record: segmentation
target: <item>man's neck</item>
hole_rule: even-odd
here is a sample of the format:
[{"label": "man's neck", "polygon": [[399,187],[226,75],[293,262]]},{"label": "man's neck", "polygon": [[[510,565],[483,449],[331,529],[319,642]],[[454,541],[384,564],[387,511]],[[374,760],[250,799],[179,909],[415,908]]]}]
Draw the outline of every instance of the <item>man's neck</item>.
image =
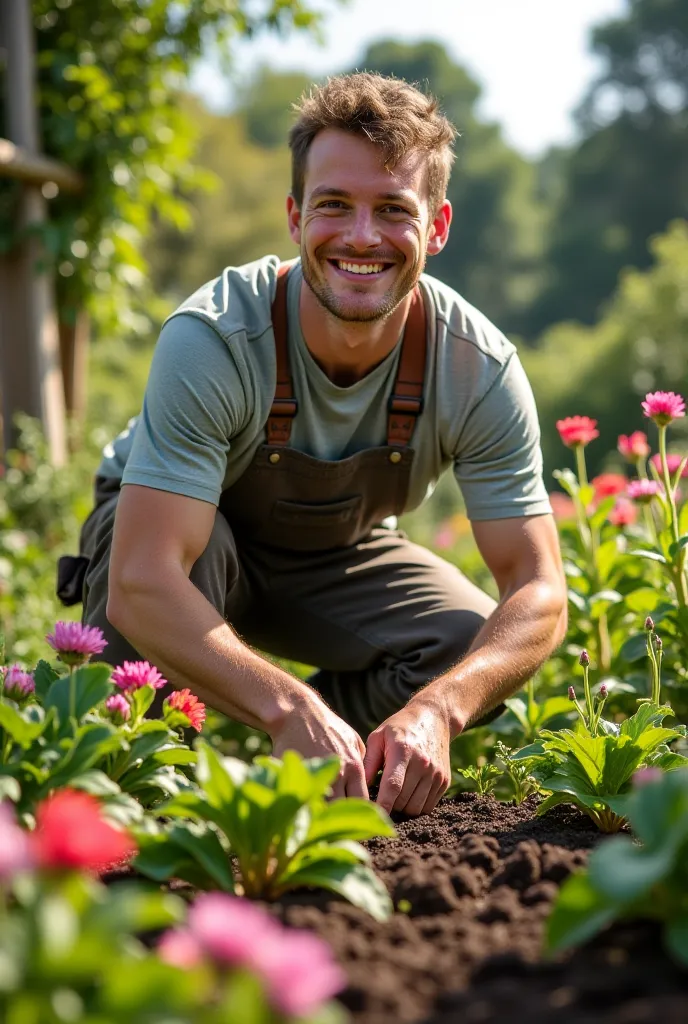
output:
[{"label": "man's neck", "polygon": [[341,387],[349,386],[364,377],[385,359],[396,345],[401,335],[408,313],[412,296],[407,296],[388,317],[381,320],[362,322],[343,321],[334,316],[320,304],[306,282],[302,280],[299,302],[299,312],[301,328],[306,345],[311,355],[331,381]]}]

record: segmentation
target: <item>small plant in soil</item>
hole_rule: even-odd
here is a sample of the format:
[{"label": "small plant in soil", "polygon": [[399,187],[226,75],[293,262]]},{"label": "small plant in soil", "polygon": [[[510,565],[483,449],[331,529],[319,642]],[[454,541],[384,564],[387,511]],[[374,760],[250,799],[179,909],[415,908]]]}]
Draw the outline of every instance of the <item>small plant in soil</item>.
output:
[{"label": "small plant in soil", "polygon": [[551,952],[582,943],[618,918],[650,918],[663,922],[665,943],[669,953],[688,968],[688,769],[683,769],[666,774],[655,768],[645,768],[637,774],[633,792],[625,796],[610,799],[610,804],[620,817],[629,821],[639,842],[623,837],[616,837],[602,844],[590,856],[587,871],[573,876],[562,887],[548,924],[548,944]]},{"label": "small plant in soil", "polygon": [[498,767],[492,763],[486,761],[480,764],[472,765],[462,768],[457,769],[459,774],[475,783],[475,791],[481,796],[485,796],[492,792],[496,784],[502,773]]},{"label": "small plant in soil", "polygon": [[178,794],[158,809],[162,818],[175,820],[138,833],[140,852],[135,865],[142,873],[161,881],[175,875],[200,887],[237,891],[249,897],[273,900],[290,890],[313,886],[329,889],[383,921],[393,907],[385,887],[368,865],[368,854],[358,841],[378,836],[393,836],[397,833],[386,815],[377,805],[366,800],[351,798],[326,801],[339,767],[337,758],[303,759],[294,751],[286,751],[283,760],[260,756],[250,765],[236,758],[219,756],[208,744],[199,743],[197,773],[198,791]]},{"label": "small plant in soil", "polygon": [[[533,775],[543,790],[551,792],[538,809],[538,815],[561,803],[573,803],[591,818],[602,832],[616,833],[626,823],[613,798],[628,791],[635,771],[643,765],[652,765],[667,771],[688,765],[688,759],[670,749],[669,744],[686,734],[685,726],[663,727],[664,719],[674,714],[670,706],[658,704],[660,689],[659,667],[661,662],[654,639],[650,638],[648,645],[652,671],[652,691],[649,699],[641,703],[637,711],[619,725],[604,720],[601,716],[608,693],[603,684],[596,696],[592,693],[589,676],[589,658],[586,651],[581,652],[580,661],[584,677],[584,702],[579,704],[573,685],[569,689],[569,698],[577,710],[580,720],[575,729],[564,729],[557,732],[542,730],[539,741],[517,752],[515,758],[528,760]],[[653,633],[653,623],[648,619],[648,633]]]},{"label": "small plant in soil", "polygon": [[536,761],[528,759],[518,759],[513,756],[514,752],[501,741],[497,741],[495,748],[497,756],[503,767],[512,787],[515,802],[518,806],[531,795],[540,789],[537,781],[531,773]]}]

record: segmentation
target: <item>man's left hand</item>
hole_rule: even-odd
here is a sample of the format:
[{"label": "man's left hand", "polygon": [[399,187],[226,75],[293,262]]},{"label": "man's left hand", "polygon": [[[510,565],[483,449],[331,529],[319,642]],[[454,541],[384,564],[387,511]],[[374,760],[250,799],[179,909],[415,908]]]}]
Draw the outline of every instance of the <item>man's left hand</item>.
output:
[{"label": "man's left hand", "polygon": [[450,741],[450,727],[446,717],[437,707],[412,702],[385,721],[368,737],[364,762],[368,787],[373,782],[379,770],[383,769],[377,801],[388,813],[393,810],[413,816],[431,813],[451,781],[449,749]]}]

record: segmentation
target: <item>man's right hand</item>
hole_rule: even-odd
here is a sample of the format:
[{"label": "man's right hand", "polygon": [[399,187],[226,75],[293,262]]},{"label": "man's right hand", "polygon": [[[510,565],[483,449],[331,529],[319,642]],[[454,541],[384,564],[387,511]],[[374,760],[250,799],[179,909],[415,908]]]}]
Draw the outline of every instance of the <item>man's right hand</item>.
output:
[{"label": "man's right hand", "polygon": [[353,796],[368,799],[363,759],[365,755],[365,744],[356,731],[330,709],[314,694],[305,707],[287,715],[279,728],[272,732],[273,754],[280,758],[286,749],[296,750],[303,757],[325,757],[335,755],[339,757],[340,763],[339,774],[333,785],[333,797]]}]

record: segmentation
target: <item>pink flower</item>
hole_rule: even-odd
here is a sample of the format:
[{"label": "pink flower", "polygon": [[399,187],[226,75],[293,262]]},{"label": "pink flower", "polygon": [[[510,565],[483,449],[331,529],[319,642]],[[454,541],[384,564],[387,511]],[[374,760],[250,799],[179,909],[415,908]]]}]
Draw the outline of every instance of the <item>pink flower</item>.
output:
[{"label": "pink flower", "polygon": [[576,514],[576,509],[573,500],[567,495],[560,492],[556,491],[549,494],[549,498],[554,517],[558,521],[567,521],[575,518]]},{"label": "pink flower", "polygon": [[203,951],[198,941],[188,929],[174,929],[164,933],[157,947],[157,952],[160,959],[169,964],[182,968],[189,968],[198,964],[203,959]]},{"label": "pink flower", "polygon": [[60,870],[83,870],[97,872],[103,871],[130,858],[136,851],[136,844],[129,834],[112,826],[101,815],[99,802],[90,794],[66,788],[56,791],[38,805],[36,813],[37,829],[31,836],[32,848],[39,863],[48,868]]},{"label": "pink flower", "polygon": [[444,523],[439,527],[434,536],[433,541],[433,546],[440,550],[445,550],[452,547],[456,538],[453,529],[449,523]]},{"label": "pink flower", "polygon": [[630,462],[634,462],[640,458],[646,458],[650,453],[650,446],[645,433],[641,431],[635,431],[629,435],[620,435],[617,444],[618,451]]},{"label": "pink flower", "polygon": [[652,418],[658,426],[666,426],[674,420],[685,416],[685,402],[681,396],[673,392],[657,392],[646,394],[645,400],[641,403],[644,415],[648,418]]},{"label": "pink flower", "polygon": [[122,690],[129,693],[148,685],[158,689],[166,685],[167,681],[156,668],[150,665],[148,661],[138,661],[134,662],[124,661],[123,665],[116,668],[112,675],[112,682]]},{"label": "pink flower", "polygon": [[131,709],[129,703],[123,694],[113,694],[105,700],[105,707],[110,717],[115,724],[120,725],[129,720],[131,713]]},{"label": "pink flower", "polygon": [[[683,455],[673,454],[667,454],[667,464],[670,475],[673,476],[678,470],[685,457]],[[662,472],[661,454],[655,454],[650,461],[660,475]],[[682,478],[688,477],[688,463],[681,474]]]},{"label": "pink flower", "polygon": [[257,969],[261,956],[260,951],[279,926],[262,910],[247,900],[215,892],[200,895],[190,909],[187,924],[189,933],[204,952],[219,964],[229,967],[241,966]]},{"label": "pink flower", "polygon": [[281,934],[276,933],[261,951],[260,973],[265,980],[273,1003],[278,1010],[287,1015],[297,1017],[308,1016],[315,1012],[321,1005],[344,987],[346,983],[345,975],[333,959],[331,950],[323,940],[308,932],[282,929]]},{"label": "pink flower", "polygon": [[592,479],[591,483],[594,489],[596,498],[600,499],[622,493],[626,490],[627,483],[627,479],[624,475],[616,473],[603,473]]},{"label": "pink flower", "polygon": [[612,525],[620,527],[631,525],[637,521],[637,510],[632,501],[625,497],[619,495],[614,506],[609,514],[609,521]]},{"label": "pink flower", "polygon": [[663,494],[663,490],[656,481],[644,480],[631,480],[628,485],[627,492],[628,497],[643,504],[649,503],[653,498]]},{"label": "pink flower", "polygon": [[661,780],[664,774],[660,768],[655,766],[645,766],[637,770],[633,775],[632,780],[635,787],[639,788],[643,786],[657,782]]},{"label": "pink flower", "polygon": [[24,671],[19,664],[14,664],[7,668],[4,673],[3,692],[4,696],[17,702],[21,702],[23,700],[35,691],[35,684],[33,674],[29,672]]},{"label": "pink flower", "polygon": [[11,878],[18,873],[29,869],[32,865],[32,859],[28,836],[16,823],[15,816],[10,804],[0,801],[0,883]]},{"label": "pink flower", "polygon": [[165,699],[163,706],[166,712],[169,710],[176,710],[185,715],[188,720],[191,727],[200,732],[206,717],[205,705],[196,696],[192,694],[188,688],[177,690]]},{"label": "pink flower", "polygon": [[573,416],[557,421],[556,426],[563,443],[568,447],[584,446],[599,436],[597,428],[597,421],[586,416]]},{"label": "pink flower", "polygon": [[93,655],[102,653],[107,645],[102,632],[98,627],[89,627],[77,622],[65,622],[61,621],[56,623],[53,633],[46,636],[48,642],[58,654],[58,658],[66,664],[72,666],[84,664]]}]

